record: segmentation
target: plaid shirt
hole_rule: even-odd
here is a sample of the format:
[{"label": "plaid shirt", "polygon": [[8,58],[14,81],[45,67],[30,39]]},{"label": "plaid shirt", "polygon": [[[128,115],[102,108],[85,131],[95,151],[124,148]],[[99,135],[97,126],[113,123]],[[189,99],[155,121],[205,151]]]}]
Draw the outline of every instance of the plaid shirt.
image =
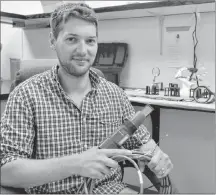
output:
[{"label": "plaid shirt", "polygon": [[[94,146],[98,146],[107,137],[111,135],[122,124],[125,119],[129,119],[133,116],[135,112],[126,95],[121,88],[105,79],[98,76],[94,71],[90,70],[90,79],[92,87],[91,92],[86,95],[83,101],[81,111],[76,107],[60,85],[57,74],[58,66],[54,66],[52,69],[43,73],[36,75],[25,81],[13,90],[10,95],[2,118],[1,127],[1,135],[2,139],[1,150],[1,166],[18,158],[45,159],[71,155],[83,152]],[[80,185],[85,179],[78,175],[73,175],[65,179],[48,183],[43,185],[25,189],[27,193],[76,193]],[[112,170],[111,174],[107,175],[104,179],[96,180],[96,184],[93,193],[111,193],[118,194],[126,185],[121,182],[122,175],[120,167]],[[131,138],[125,143],[124,147],[128,149],[138,148],[141,144],[141,139],[144,144],[149,140],[150,134],[142,125]]]}]

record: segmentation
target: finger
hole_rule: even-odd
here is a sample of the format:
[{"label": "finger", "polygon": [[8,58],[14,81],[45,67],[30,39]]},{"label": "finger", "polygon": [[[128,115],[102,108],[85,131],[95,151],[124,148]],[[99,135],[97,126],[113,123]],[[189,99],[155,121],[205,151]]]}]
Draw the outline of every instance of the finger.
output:
[{"label": "finger", "polygon": [[120,162],[125,160],[126,159],[121,156],[115,156],[111,158],[113,159],[113,160],[117,162]]},{"label": "finger", "polygon": [[161,177],[165,177],[166,176],[170,173],[173,168],[173,164],[171,163],[169,163],[167,167],[167,168],[164,173],[161,174]]},{"label": "finger", "polygon": [[98,171],[95,170],[91,175],[90,177],[93,179],[100,179],[104,178],[105,175],[101,172],[97,170]]},{"label": "finger", "polygon": [[161,158],[161,152],[159,149],[155,154],[151,159],[152,160],[148,163],[148,167],[151,169],[155,168],[158,164]]},{"label": "finger", "polygon": [[106,158],[101,159],[101,160],[105,166],[106,165],[108,167],[113,168],[117,168],[119,166],[118,162],[110,158],[104,157]]},{"label": "finger", "polygon": [[164,173],[167,169],[166,170],[165,164],[163,164],[159,163],[159,164],[151,170],[157,175],[159,175],[164,174]]},{"label": "finger", "polygon": [[151,160],[152,159],[148,156],[144,155],[135,155],[131,156],[128,156],[134,159],[138,159],[143,161],[147,161],[150,162]]},{"label": "finger", "polygon": [[99,164],[97,168],[104,176],[107,175],[108,175],[112,172],[111,171],[108,167],[103,164]]},{"label": "finger", "polygon": [[162,168],[160,172],[156,175],[158,179],[159,177],[159,179],[162,178],[163,178],[168,175],[168,171],[169,170],[165,169]]},{"label": "finger", "polygon": [[161,164],[157,167],[156,167],[154,171],[159,179],[160,178],[167,176],[173,168],[173,165],[170,160],[168,163],[164,163],[163,165]]},{"label": "finger", "polygon": [[[170,159],[169,158],[167,154],[163,153],[163,154],[158,164],[160,166],[158,166],[161,171],[161,173],[159,174],[165,175],[170,172],[173,166]],[[158,171],[158,169],[155,170]]]},{"label": "finger", "polygon": [[168,164],[170,160],[169,156],[167,154],[163,153],[162,158],[161,158],[164,162]]},{"label": "finger", "polygon": [[100,149],[100,153],[101,152],[107,156],[110,157],[118,155],[123,155],[127,156],[132,154],[132,151],[124,149]]}]

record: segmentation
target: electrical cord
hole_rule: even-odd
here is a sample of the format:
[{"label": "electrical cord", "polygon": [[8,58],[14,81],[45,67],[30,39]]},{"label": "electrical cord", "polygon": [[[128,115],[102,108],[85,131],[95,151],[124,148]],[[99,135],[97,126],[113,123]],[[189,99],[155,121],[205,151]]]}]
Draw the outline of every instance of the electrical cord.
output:
[{"label": "electrical cord", "polygon": [[[112,159],[121,158],[123,161],[123,159],[126,160],[130,161],[134,166],[136,168],[140,183],[140,194],[143,194],[143,180],[142,173],[139,168],[135,161],[129,157],[121,155],[115,155],[117,156],[113,156]],[[93,183],[91,178],[89,178],[91,181],[92,182],[90,186],[90,190],[88,190],[87,185],[88,179],[85,178],[84,182],[81,185],[78,191],[76,192],[79,193],[79,192],[83,185],[84,185],[84,193],[86,194],[90,194],[88,193],[92,194],[92,191],[94,187],[95,183],[94,181]],[[83,194],[83,189],[82,192]]]},{"label": "electrical cord", "polygon": [[[196,48],[198,43],[197,34],[196,36],[197,28],[197,15],[195,11],[194,15],[195,13],[195,26],[194,30],[192,34],[194,46],[194,60],[193,65],[194,67],[194,71],[192,71],[190,76],[189,81],[191,81],[194,74],[197,68],[197,63]],[[199,83],[197,75],[196,78],[197,86],[199,86]]]},{"label": "electrical cord", "polygon": [[[171,194],[172,192],[172,187],[170,178],[167,176],[161,179],[160,182],[157,183],[150,186],[146,188],[142,185],[144,185],[142,173],[137,164],[133,159],[127,156],[121,155],[117,155],[112,157],[114,160],[119,158],[122,159],[117,162],[119,162],[125,160],[127,160],[132,163],[137,172],[139,178],[140,184],[140,190],[139,194],[143,194],[143,190],[146,189],[149,189],[153,187],[159,186],[159,193],[164,194]],[[85,178],[83,182],[80,186],[78,190],[77,189],[77,194],[81,193],[82,194],[92,194],[93,190],[95,186],[95,179],[89,178]],[[142,160],[144,160],[144,159],[148,161],[150,160],[150,156],[146,153],[138,152],[139,151],[134,151],[133,154],[136,155],[142,155]]]},{"label": "electrical cord", "polygon": [[[139,177],[140,185],[140,194],[143,194],[143,190],[144,186],[143,187],[144,183],[142,173],[137,164],[132,158],[125,156],[121,155],[117,155],[111,158],[114,158],[112,159],[118,158],[119,158],[119,157],[127,160],[131,162],[134,166],[137,171],[138,177]],[[137,151],[132,154],[136,154],[134,155],[139,154],[141,153],[139,153]],[[148,156],[147,159],[149,159]]]},{"label": "electrical cord", "polygon": [[[143,187],[144,189],[143,184],[144,183],[143,180],[142,173],[139,168],[135,161],[131,158],[123,155],[115,155],[117,156],[113,156],[112,159],[116,159],[121,158],[121,160],[126,160],[130,161],[133,164],[137,171],[140,183],[140,194],[143,194]],[[77,192],[77,195],[81,190],[81,193],[88,194],[92,194],[92,191],[94,187],[95,183],[96,182],[91,182],[94,181],[90,178],[85,178],[83,183],[80,186]],[[91,183],[90,188],[90,190],[88,190],[88,185],[89,181]],[[149,159],[148,156],[147,159]]]}]

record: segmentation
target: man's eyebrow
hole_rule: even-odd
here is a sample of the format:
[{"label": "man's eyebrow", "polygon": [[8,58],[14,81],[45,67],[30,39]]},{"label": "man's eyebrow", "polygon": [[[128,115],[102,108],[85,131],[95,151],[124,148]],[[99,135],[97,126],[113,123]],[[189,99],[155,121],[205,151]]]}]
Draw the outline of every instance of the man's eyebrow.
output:
[{"label": "man's eyebrow", "polygon": [[[72,36],[79,37],[79,35],[71,33],[70,33],[66,35],[68,36]],[[87,38],[97,38],[97,36],[87,36]]]},{"label": "man's eyebrow", "polygon": [[89,36],[89,38],[98,38],[95,36]]},{"label": "man's eyebrow", "polygon": [[66,35],[68,36],[72,35],[73,36],[79,36],[77,34],[69,33]]}]

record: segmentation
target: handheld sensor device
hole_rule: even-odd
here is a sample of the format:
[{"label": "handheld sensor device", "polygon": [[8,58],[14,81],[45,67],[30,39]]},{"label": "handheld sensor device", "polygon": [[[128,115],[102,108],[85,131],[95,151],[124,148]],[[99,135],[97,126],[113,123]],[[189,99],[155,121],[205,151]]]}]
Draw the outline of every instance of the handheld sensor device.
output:
[{"label": "handheld sensor device", "polygon": [[148,115],[150,115],[153,110],[154,110],[150,105],[146,105],[142,110],[137,112],[131,120],[126,120],[120,127],[120,128],[109,137],[100,144],[99,147],[101,149],[119,149],[134,133],[144,121]]}]

